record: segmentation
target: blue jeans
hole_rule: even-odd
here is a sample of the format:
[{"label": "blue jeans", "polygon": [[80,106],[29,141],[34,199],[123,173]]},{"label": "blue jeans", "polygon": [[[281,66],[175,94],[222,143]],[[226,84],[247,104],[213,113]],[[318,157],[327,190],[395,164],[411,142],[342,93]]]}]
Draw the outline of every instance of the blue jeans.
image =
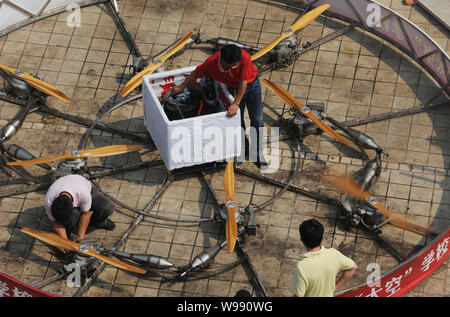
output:
[{"label": "blue jeans", "polygon": [[261,88],[259,77],[257,77],[254,81],[248,84],[246,90],[242,99],[239,105],[241,114],[241,127],[245,130],[244,113],[246,105],[249,113],[250,123],[251,127],[258,128],[264,126],[263,117],[262,103]]},{"label": "blue jeans", "polygon": [[[244,112],[246,106],[249,113],[250,123],[252,128],[250,132],[251,141],[250,158],[251,161],[255,160],[262,154],[263,148],[262,142],[263,138],[263,129],[264,125],[263,116],[261,88],[259,77],[257,77],[254,81],[248,84],[243,97],[239,105],[241,116],[241,126],[246,132],[246,128],[244,120]],[[245,139],[245,146],[247,149],[247,139]],[[232,93],[236,95],[237,88]],[[243,155],[246,152],[242,152]]]}]

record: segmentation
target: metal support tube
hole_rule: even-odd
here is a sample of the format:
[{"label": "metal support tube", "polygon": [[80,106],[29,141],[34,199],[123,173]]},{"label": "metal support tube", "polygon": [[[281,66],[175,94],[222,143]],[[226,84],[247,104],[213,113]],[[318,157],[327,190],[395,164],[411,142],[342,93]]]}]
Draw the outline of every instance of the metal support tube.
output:
[{"label": "metal support tube", "polygon": [[[104,123],[99,122],[77,116],[72,115],[63,113],[46,105],[40,107],[37,111],[57,117],[88,127],[94,126],[100,130],[107,131],[105,132],[115,133],[124,137],[132,139],[146,144],[149,143],[149,138],[145,138],[131,133],[127,131],[112,127]],[[0,94],[0,99],[10,102],[23,107],[27,104],[24,101],[16,98],[14,98]]]},{"label": "metal support tube", "polygon": [[315,41],[305,48],[300,51],[300,55],[307,52],[334,39],[350,30],[354,28],[354,26],[352,25],[347,25],[336,31],[327,35],[319,40]]},{"label": "metal support tube", "polygon": [[53,282],[61,279],[64,278],[65,274],[66,273],[64,268],[61,268],[57,273],[32,285],[33,287],[38,288],[42,288],[48,285]]},{"label": "metal support tube", "polygon": [[125,41],[129,46],[130,51],[133,56],[133,63],[137,70],[143,61],[143,57],[138,47],[137,46],[135,41],[128,29],[123,19],[117,10],[113,1],[111,0],[108,1],[109,7],[116,25]]},{"label": "metal support tube", "polygon": [[[274,186],[285,188],[288,183],[266,176],[254,173],[243,169],[239,167],[236,167],[235,171],[240,174],[251,178]],[[330,202],[331,200],[330,198],[322,194],[318,193],[297,185],[291,184],[287,187],[289,191],[307,196],[324,202]]]},{"label": "metal support tube", "polygon": [[369,228],[365,225],[360,223],[360,227],[366,232],[373,236],[377,242],[378,243],[383,247],[400,262],[404,261],[408,258],[404,255],[382,236],[380,232],[375,231]]},{"label": "metal support tube", "polygon": [[263,297],[268,297],[268,294],[256,270],[251,262],[249,257],[245,249],[241,243],[239,239],[236,242],[235,248],[236,250],[241,256],[244,260],[244,262],[252,274],[252,279],[258,290]]},{"label": "metal support tube", "polygon": [[430,105],[438,96],[442,94],[442,90],[432,98],[432,99],[423,106],[415,107],[410,108],[388,113],[380,114],[352,120],[346,121],[341,124],[347,127],[351,127],[381,121],[400,117],[419,113],[424,112],[431,109],[443,106],[449,106],[450,102],[440,103],[441,104]]},{"label": "metal support tube", "polygon": [[148,161],[137,164],[122,167],[109,169],[105,171],[95,172],[89,172],[89,175],[90,179],[103,177],[115,175],[121,173],[132,171],[143,168],[147,168],[156,166],[164,164],[162,160],[150,160],[152,161]]},{"label": "metal support tube", "polygon": [[35,184],[23,187],[10,189],[5,190],[0,192],[0,198],[2,198],[32,192],[41,190],[46,189],[52,184],[50,183],[38,183],[40,184]]}]

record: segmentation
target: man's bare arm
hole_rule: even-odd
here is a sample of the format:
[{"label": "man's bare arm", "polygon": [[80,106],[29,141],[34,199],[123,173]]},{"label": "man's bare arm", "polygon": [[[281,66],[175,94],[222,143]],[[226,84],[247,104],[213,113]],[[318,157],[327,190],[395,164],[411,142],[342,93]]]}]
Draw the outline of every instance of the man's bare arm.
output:
[{"label": "man's bare arm", "polygon": [[82,212],[79,219],[78,226],[78,234],[76,240],[80,240],[85,238],[86,231],[90,221],[91,215],[92,214],[91,211],[86,211],[88,212]]},{"label": "man's bare arm", "polygon": [[355,263],[354,267],[350,269],[343,271],[343,273],[337,283],[336,282],[335,291],[336,291],[343,286],[343,284],[351,278],[354,274],[358,267],[356,263]]},{"label": "man's bare arm", "polygon": [[239,105],[245,93],[247,86],[247,81],[245,80],[241,80],[239,84],[235,99],[235,101],[233,101]]},{"label": "man's bare arm", "polygon": [[229,117],[233,117],[237,112],[239,108],[239,105],[244,95],[247,88],[247,81],[243,80],[241,80],[239,84],[235,99],[233,103],[233,104],[230,105],[228,109],[227,114]]},{"label": "man's bare arm", "polygon": [[193,71],[188,78],[185,79],[183,83],[179,85],[174,87],[172,93],[173,95],[177,95],[184,91],[185,88],[191,83],[195,82],[197,78],[197,76],[195,73],[195,71]]},{"label": "man's bare arm", "polygon": [[57,221],[51,221],[51,225],[54,232],[60,236],[66,239],[68,239],[65,227],[60,223]]}]

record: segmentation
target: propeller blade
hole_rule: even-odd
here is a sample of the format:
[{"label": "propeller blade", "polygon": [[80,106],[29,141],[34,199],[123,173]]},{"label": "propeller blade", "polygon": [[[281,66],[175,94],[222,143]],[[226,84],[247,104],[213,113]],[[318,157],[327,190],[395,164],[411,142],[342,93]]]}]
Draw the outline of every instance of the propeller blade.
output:
[{"label": "propeller blade", "polygon": [[339,174],[336,176],[325,176],[324,179],[327,182],[337,187],[339,190],[348,195],[355,198],[364,200],[369,205],[382,213],[385,218],[390,219],[390,223],[400,228],[420,234],[425,235],[430,232],[430,230],[419,225],[414,224],[401,219],[399,217],[395,216],[393,212],[389,210],[379,202],[377,198],[374,197],[370,194],[361,189],[360,185],[351,177],[345,174]]},{"label": "propeller blade", "polygon": [[114,145],[112,146],[108,146],[91,149],[76,151],[71,152],[64,155],[50,158],[46,158],[22,161],[8,162],[7,165],[16,166],[32,165],[37,164],[45,163],[57,160],[67,159],[71,159],[90,158],[110,156],[117,155],[129,152],[136,151],[143,149],[143,145]]},{"label": "propeller blade", "polygon": [[72,250],[73,246],[64,239],[58,235],[36,229],[28,228],[29,227],[24,227],[20,230],[26,234],[38,239],[46,243],[56,247],[62,249]]},{"label": "propeller blade", "polygon": [[349,145],[350,143],[345,139],[333,130],[318,119],[310,109],[296,99],[286,90],[282,87],[275,83],[269,80],[263,79],[262,82],[266,85],[282,100],[286,103],[295,108],[304,116],[310,119],[320,128],[326,133],[335,139],[344,144]]},{"label": "propeller blade", "polygon": [[66,102],[70,102],[70,98],[63,93],[52,85],[46,82],[36,78],[27,73],[22,70],[13,68],[0,64],[0,68],[5,69],[15,77],[21,79],[25,81],[30,85],[44,93],[55,97]]},{"label": "propeller blade", "polygon": [[237,237],[237,225],[235,217],[235,212],[236,208],[234,202],[230,201],[226,203],[227,216],[226,225],[226,233],[227,247],[227,251],[228,253],[232,253],[234,249]]},{"label": "propeller blade", "polygon": [[226,201],[225,205],[227,213],[226,226],[227,253],[231,253],[233,252],[237,237],[237,225],[236,221],[235,216],[236,207],[234,201],[235,188],[234,173],[234,162],[228,162],[225,169],[224,174],[224,185],[226,196]]},{"label": "propeller blade", "polygon": [[79,251],[78,253],[79,253],[83,255],[88,255],[96,258],[104,262],[120,269],[121,269],[132,272],[141,274],[145,274],[147,272],[146,271],[142,269],[128,264],[124,262],[117,259],[108,257],[100,254],[91,248],[89,248],[87,252],[83,252]]},{"label": "propeller blade", "polygon": [[152,73],[163,65],[162,61],[156,64],[152,62],[149,66],[131,78],[126,84],[120,93],[121,96],[124,97],[128,95],[129,93],[142,84],[142,77],[144,76]]},{"label": "propeller blade", "polygon": [[235,187],[234,180],[234,166],[233,162],[228,162],[225,169],[224,176],[224,185],[226,196],[226,201],[234,201],[234,185]]},{"label": "propeller blade", "polygon": [[379,203],[377,199],[372,197],[371,199],[373,203],[369,203],[372,207],[380,211],[386,218],[390,219],[390,223],[393,225],[398,227],[424,236],[431,232],[430,229],[422,227],[422,226],[409,222],[398,217],[393,215],[393,212],[389,210],[385,207]]},{"label": "propeller blade", "polygon": [[43,163],[47,163],[52,161],[66,159],[72,159],[73,157],[70,153],[65,155],[49,158],[45,158],[29,160],[21,161],[8,162],[7,165],[12,166],[19,166],[34,165]]},{"label": "propeller blade", "polygon": [[143,70],[134,76],[126,83],[120,94],[123,98],[124,97],[137,87],[142,84],[142,77],[152,73],[163,65],[166,60],[185,46],[187,42],[192,38],[193,32],[190,32],[187,34],[173,45],[171,49],[167,51],[164,55],[160,56],[152,61],[149,66],[148,66]]},{"label": "propeller blade", "polygon": [[312,10],[305,14],[301,17],[293,24],[284,30],[278,38],[260,50],[251,57],[252,61],[258,59],[269,51],[273,49],[278,43],[284,39],[289,37],[299,30],[305,27],[319,17],[322,13],[330,7],[330,4],[324,4]]},{"label": "propeller blade", "polygon": [[106,257],[98,253],[90,247],[86,247],[78,243],[71,241],[51,232],[47,232],[32,228],[24,227],[21,231],[40,240],[58,248],[67,249],[78,253],[82,255],[91,256],[96,258],[104,262],[114,266],[118,268],[137,273],[144,274],[146,273],[146,271],[136,267],[130,265],[126,263],[113,258]]},{"label": "propeller blade", "polygon": [[143,145],[111,145],[113,146],[108,146],[91,149],[83,150],[79,151],[81,152],[81,157],[84,158],[91,157],[95,158],[123,154],[129,152],[138,151],[143,149]]}]

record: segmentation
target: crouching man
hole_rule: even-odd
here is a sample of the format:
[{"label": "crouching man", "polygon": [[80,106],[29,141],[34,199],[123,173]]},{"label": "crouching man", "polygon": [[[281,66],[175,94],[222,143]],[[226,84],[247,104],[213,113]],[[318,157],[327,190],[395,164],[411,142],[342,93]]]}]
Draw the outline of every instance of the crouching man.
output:
[{"label": "crouching man", "polygon": [[84,239],[89,225],[108,230],[114,230],[115,224],[108,218],[114,210],[114,204],[96,189],[92,187],[91,183],[85,178],[79,175],[69,175],[60,178],[51,185],[45,197],[44,204],[45,210],[50,221],[54,232],[64,238],[69,239],[71,233],[77,231],[76,241]]}]

